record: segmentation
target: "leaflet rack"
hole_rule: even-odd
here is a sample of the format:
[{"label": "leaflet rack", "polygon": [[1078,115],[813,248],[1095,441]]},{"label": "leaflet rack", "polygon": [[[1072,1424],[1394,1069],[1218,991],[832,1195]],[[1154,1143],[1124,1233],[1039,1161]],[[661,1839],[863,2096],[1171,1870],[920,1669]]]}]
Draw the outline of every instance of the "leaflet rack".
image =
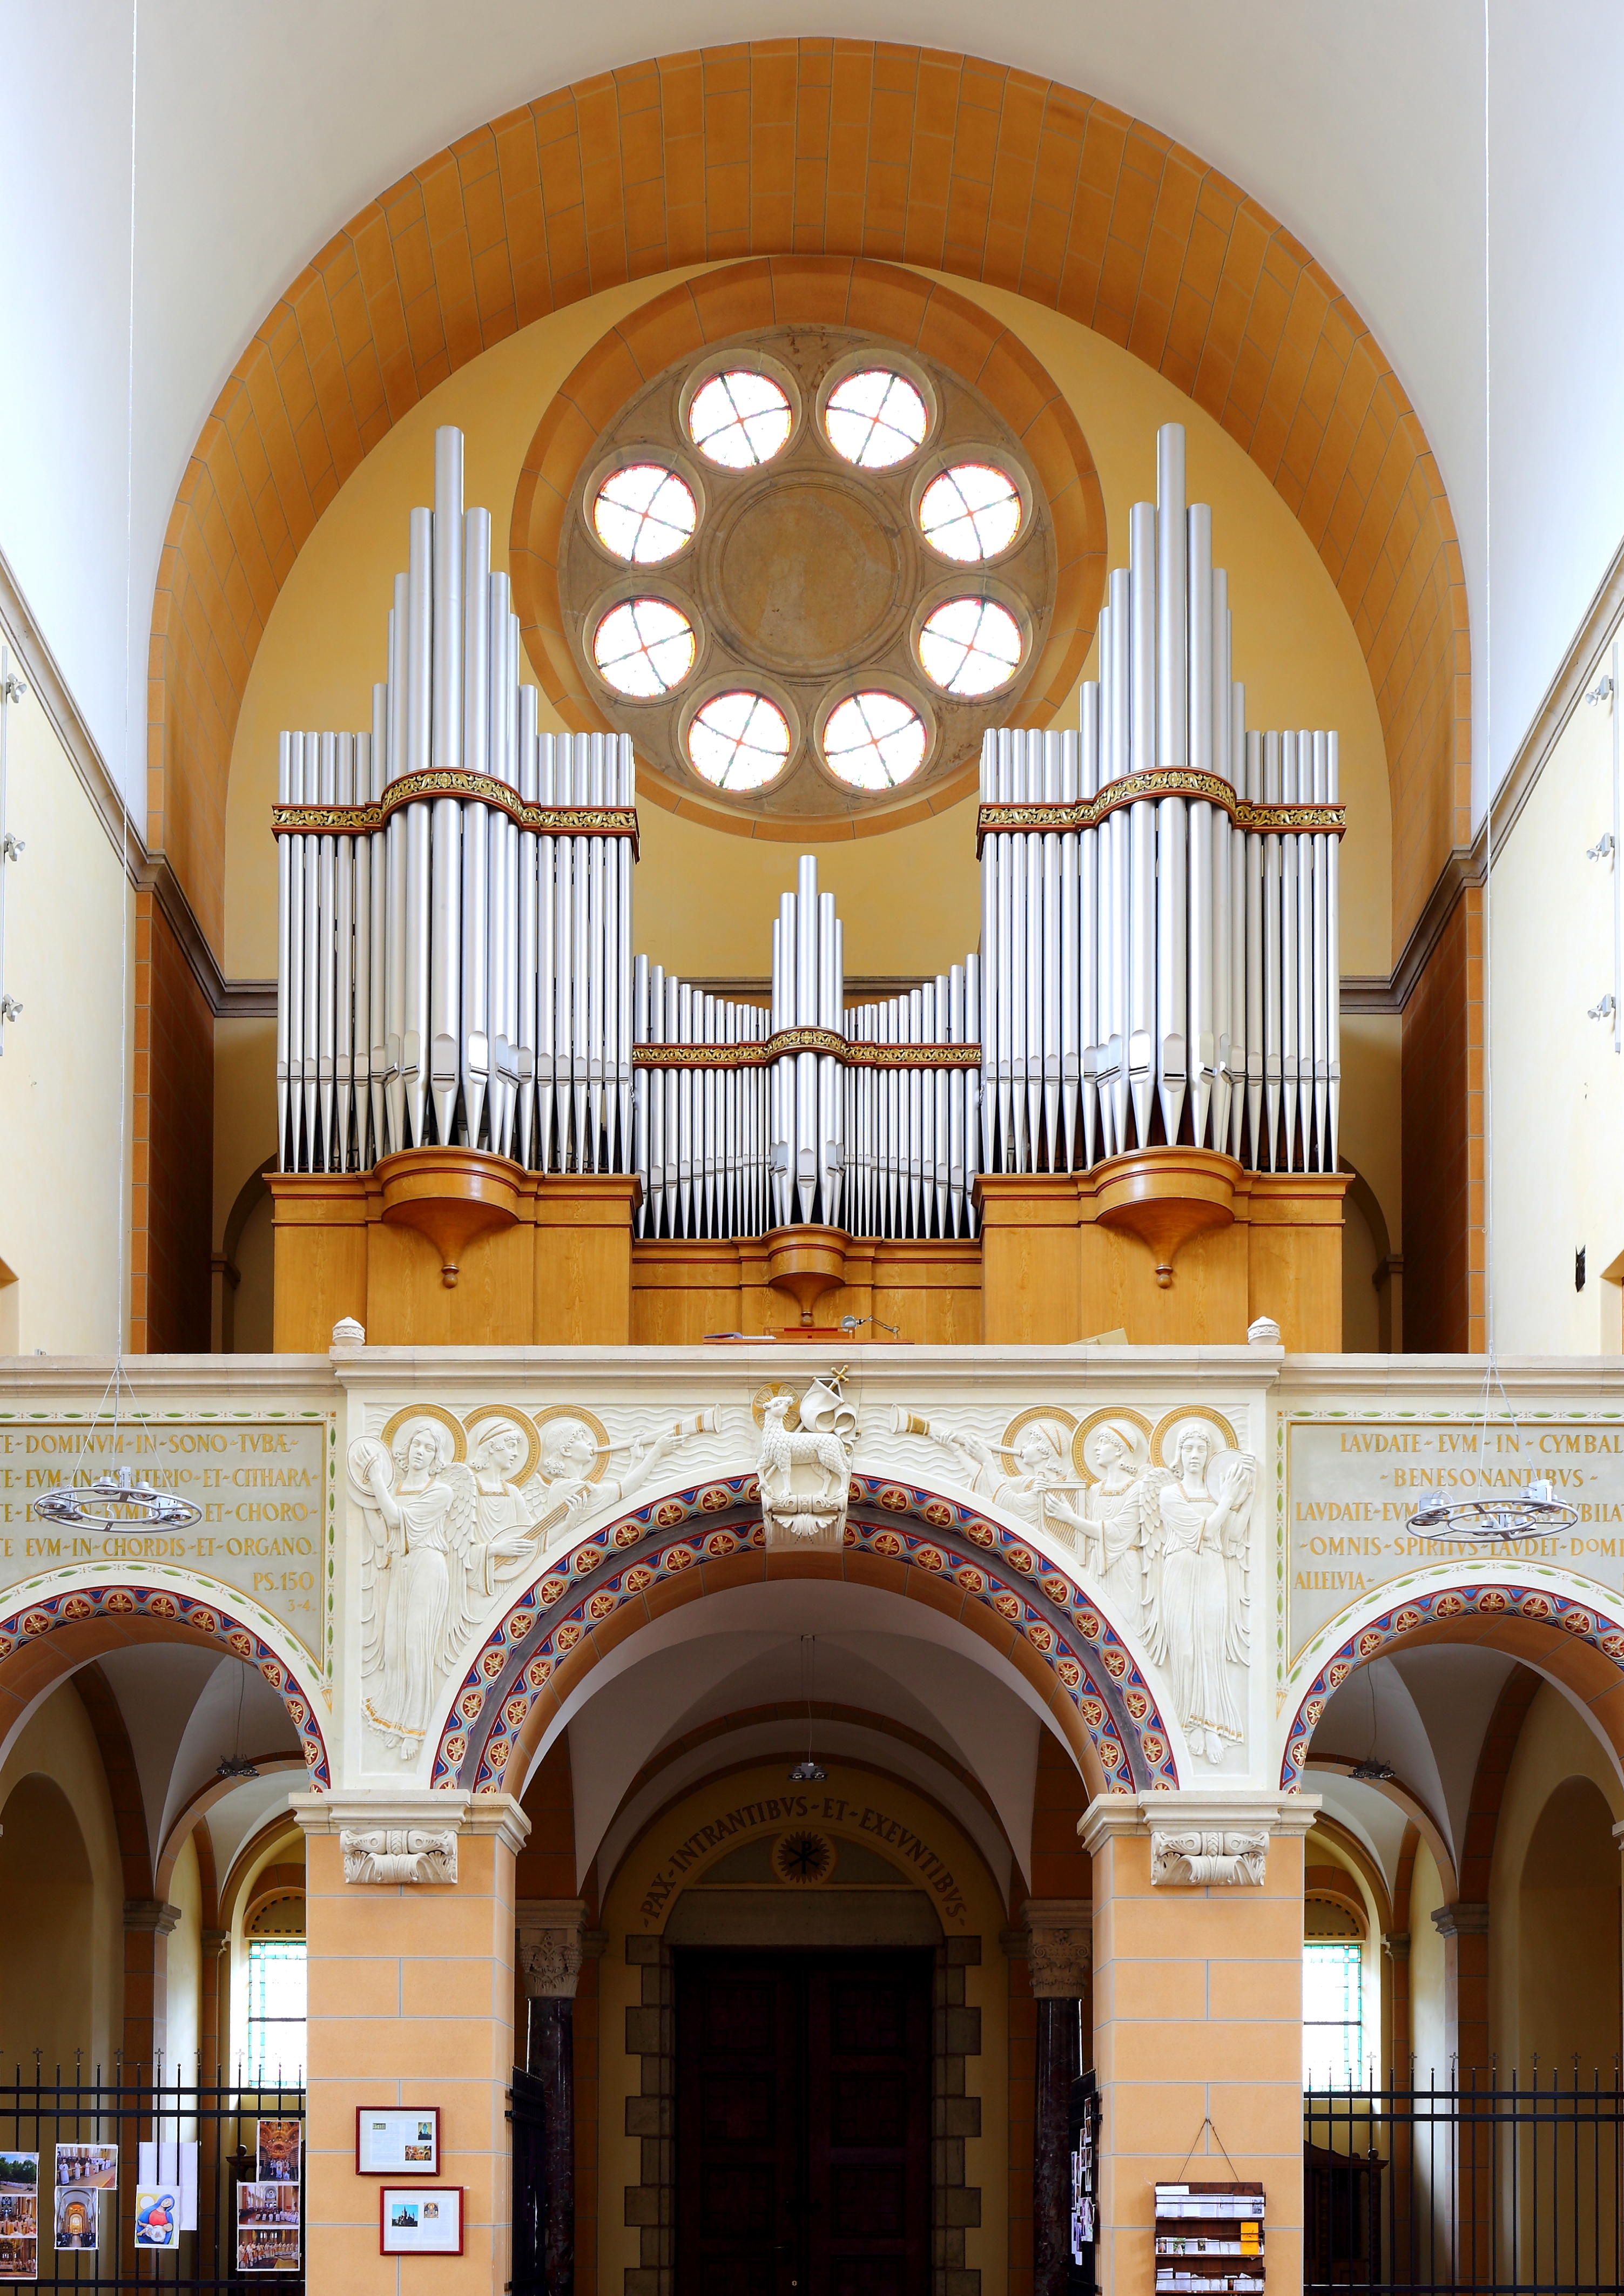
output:
[{"label": "leaflet rack", "polygon": [[1154,2228],[1155,2287],[1160,2296],[1209,2296],[1209,2292],[1234,2292],[1236,2296],[1259,2296],[1265,2286],[1264,2233],[1265,2192],[1261,2183],[1243,2182],[1157,2184]]}]

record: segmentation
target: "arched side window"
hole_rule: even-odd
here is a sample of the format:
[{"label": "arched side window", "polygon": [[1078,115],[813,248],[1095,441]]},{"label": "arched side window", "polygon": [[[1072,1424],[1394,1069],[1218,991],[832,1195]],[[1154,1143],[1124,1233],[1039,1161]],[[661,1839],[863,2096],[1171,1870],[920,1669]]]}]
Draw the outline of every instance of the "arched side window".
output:
[{"label": "arched side window", "polygon": [[256,1906],[245,1927],[248,1964],[248,2001],[242,2077],[248,2086],[301,2087],[305,2079],[307,1997],[305,1902],[302,1894],[283,1891]]},{"label": "arched side window", "polygon": [[1365,1924],[1341,1898],[1308,1894],[1304,1906],[1303,2037],[1304,2086],[1315,2087],[1351,2087],[1362,2080],[1366,2055],[1364,2021]]}]

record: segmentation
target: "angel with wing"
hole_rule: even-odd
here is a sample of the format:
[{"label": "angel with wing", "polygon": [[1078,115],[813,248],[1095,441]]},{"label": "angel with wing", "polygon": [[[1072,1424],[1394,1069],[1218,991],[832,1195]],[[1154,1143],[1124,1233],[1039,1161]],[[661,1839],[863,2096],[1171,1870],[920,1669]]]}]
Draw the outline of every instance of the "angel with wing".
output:
[{"label": "angel with wing", "polygon": [[1245,1662],[1250,1652],[1247,1533],[1257,1464],[1250,1455],[1216,1447],[1210,1427],[1193,1416],[1176,1429],[1175,1470],[1152,1469],[1144,1478],[1147,1530],[1145,1619],[1148,1654],[1172,1677],[1176,1707],[1196,1756],[1216,1766],[1244,1734],[1229,1667]]},{"label": "angel with wing", "polygon": [[380,1442],[364,1439],[351,1446],[349,1463],[352,1493],[363,1510],[363,1676],[370,1686],[363,1703],[367,1718],[404,1763],[416,1759],[431,1720],[436,1686],[475,1626],[494,1581],[520,1570],[531,1543],[527,1530],[493,1540],[480,1538],[479,1490],[473,1472],[456,1458],[450,1429],[427,1417],[408,1423],[392,1456]]},{"label": "angel with wing", "polygon": [[1143,1631],[1146,1564],[1152,1512],[1146,1488],[1147,1465],[1143,1432],[1126,1418],[1101,1421],[1086,1438],[1086,1459],[1092,1476],[1079,1508],[1051,1495],[1047,1506],[1073,1529],[1083,1568],[1093,1572],[1115,1624],[1134,1638]]}]

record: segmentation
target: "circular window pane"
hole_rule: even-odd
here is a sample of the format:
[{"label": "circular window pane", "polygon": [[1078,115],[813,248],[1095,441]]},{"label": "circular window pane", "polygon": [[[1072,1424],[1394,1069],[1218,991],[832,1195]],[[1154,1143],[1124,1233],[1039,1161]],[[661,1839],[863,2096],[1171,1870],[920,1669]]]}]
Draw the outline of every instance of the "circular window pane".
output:
[{"label": "circular window pane", "polygon": [[688,409],[688,428],[694,445],[709,460],[729,469],[746,469],[767,463],[783,447],[793,421],[789,400],[778,385],[764,373],[746,368],[730,369],[709,377],[696,392]]},{"label": "circular window pane", "polygon": [[959,562],[973,562],[997,555],[1013,542],[1020,529],[1022,514],[1020,493],[1006,472],[991,464],[968,463],[951,466],[929,483],[919,503],[919,521],[924,539],[934,550]]},{"label": "circular window pane", "polygon": [[782,711],[765,695],[748,690],[732,690],[715,695],[702,704],[688,727],[687,751],[694,770],[713,785],[734,792],[765,787],[784,768],[791,749],[790,727]]},{"label": "circular window pane", "polygon": [[921,628],[918,644],[922,667],[935,685],[952,694],[973,697],[993,693],[1008,682],[1020,666],[1023,647],[1020,626],[1006,608],[992,600],[967,597],[950,600],[933,610]]},{"label": "circular window pane", "polygon": [[890,467],[913,454],[923,441],[929,426],[929,412],[918,390],[899,373],[878,366],[845,376],[831,394],[824,410],[824,427],[831,444],[842,458],[862,469]]},{"label": "circular window pane", "polygon": [[594,660],[601,676],[618,692],[634,698],[652,698],[671,691],[690,672],[695,657],[695,634],[686,617],[673,605],[660,598],[637,598],[613,606],[599,622],[594,639]]},{"label": "circular window pane", "polygon": [[865,791],[893,788],[911,778],[923,763],[927,744],[927,728],[917,712],[906,701],[885,690],[867,690],[853,694],[838,704],[826,720],[823,738],[824,755],[832,772],[848,785]]},{"label": "circular window pane", "polygon": [[593,526],[600,542],[616,556],[631,564],[653,564],[672,556],[693,537],[697,522],[697,504],[689,486],[672,470],[658,463],[635,463],[615,471],[600,487],[593,505]]}]

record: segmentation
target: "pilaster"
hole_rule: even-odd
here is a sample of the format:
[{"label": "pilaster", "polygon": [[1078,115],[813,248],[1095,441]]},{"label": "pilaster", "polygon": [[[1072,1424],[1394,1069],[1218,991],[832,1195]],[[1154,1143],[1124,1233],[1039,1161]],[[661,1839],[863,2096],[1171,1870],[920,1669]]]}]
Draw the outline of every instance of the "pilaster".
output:
[{"label": "pilaster", "polygon": [[515,1858],[529,1824],[512,1796],[419,1792],[291,1796],[291,1806],[307,1837],[308,2004],[307,2124],[308,2284],[313,2296],[394,2296],[398,2267],[380,2254],[380,2179],[355,2175],[355,2112],[365,2105],[439,2105],[441,2114],[440,2183],[463,2186],[463,2256],[434,2260],[434,2286],[447,2296],[486,2296],[509,2279],[511,2177],[506,2098],[513,2057]]},{"label": "pilaster", "polygon": [[1301,2046],[1302,1841],[1318,1808],[1316,1798],[1239,1791],[1098,1797],[1079,1822],[1078,1834],[1094,1859],[1095,2065],[1103,2099],[1097,2265],[1108,2296],[1139,2296],[1153,2288],[1152,2184],[1175,2177],[1193,2147],[1193,2176],[1227,2176],[1220,2143],[1241,2178],[1260,2177],[1267,2187],[1270,2276],[1286,2288],[1300,2281],[1302,2210]]}]

